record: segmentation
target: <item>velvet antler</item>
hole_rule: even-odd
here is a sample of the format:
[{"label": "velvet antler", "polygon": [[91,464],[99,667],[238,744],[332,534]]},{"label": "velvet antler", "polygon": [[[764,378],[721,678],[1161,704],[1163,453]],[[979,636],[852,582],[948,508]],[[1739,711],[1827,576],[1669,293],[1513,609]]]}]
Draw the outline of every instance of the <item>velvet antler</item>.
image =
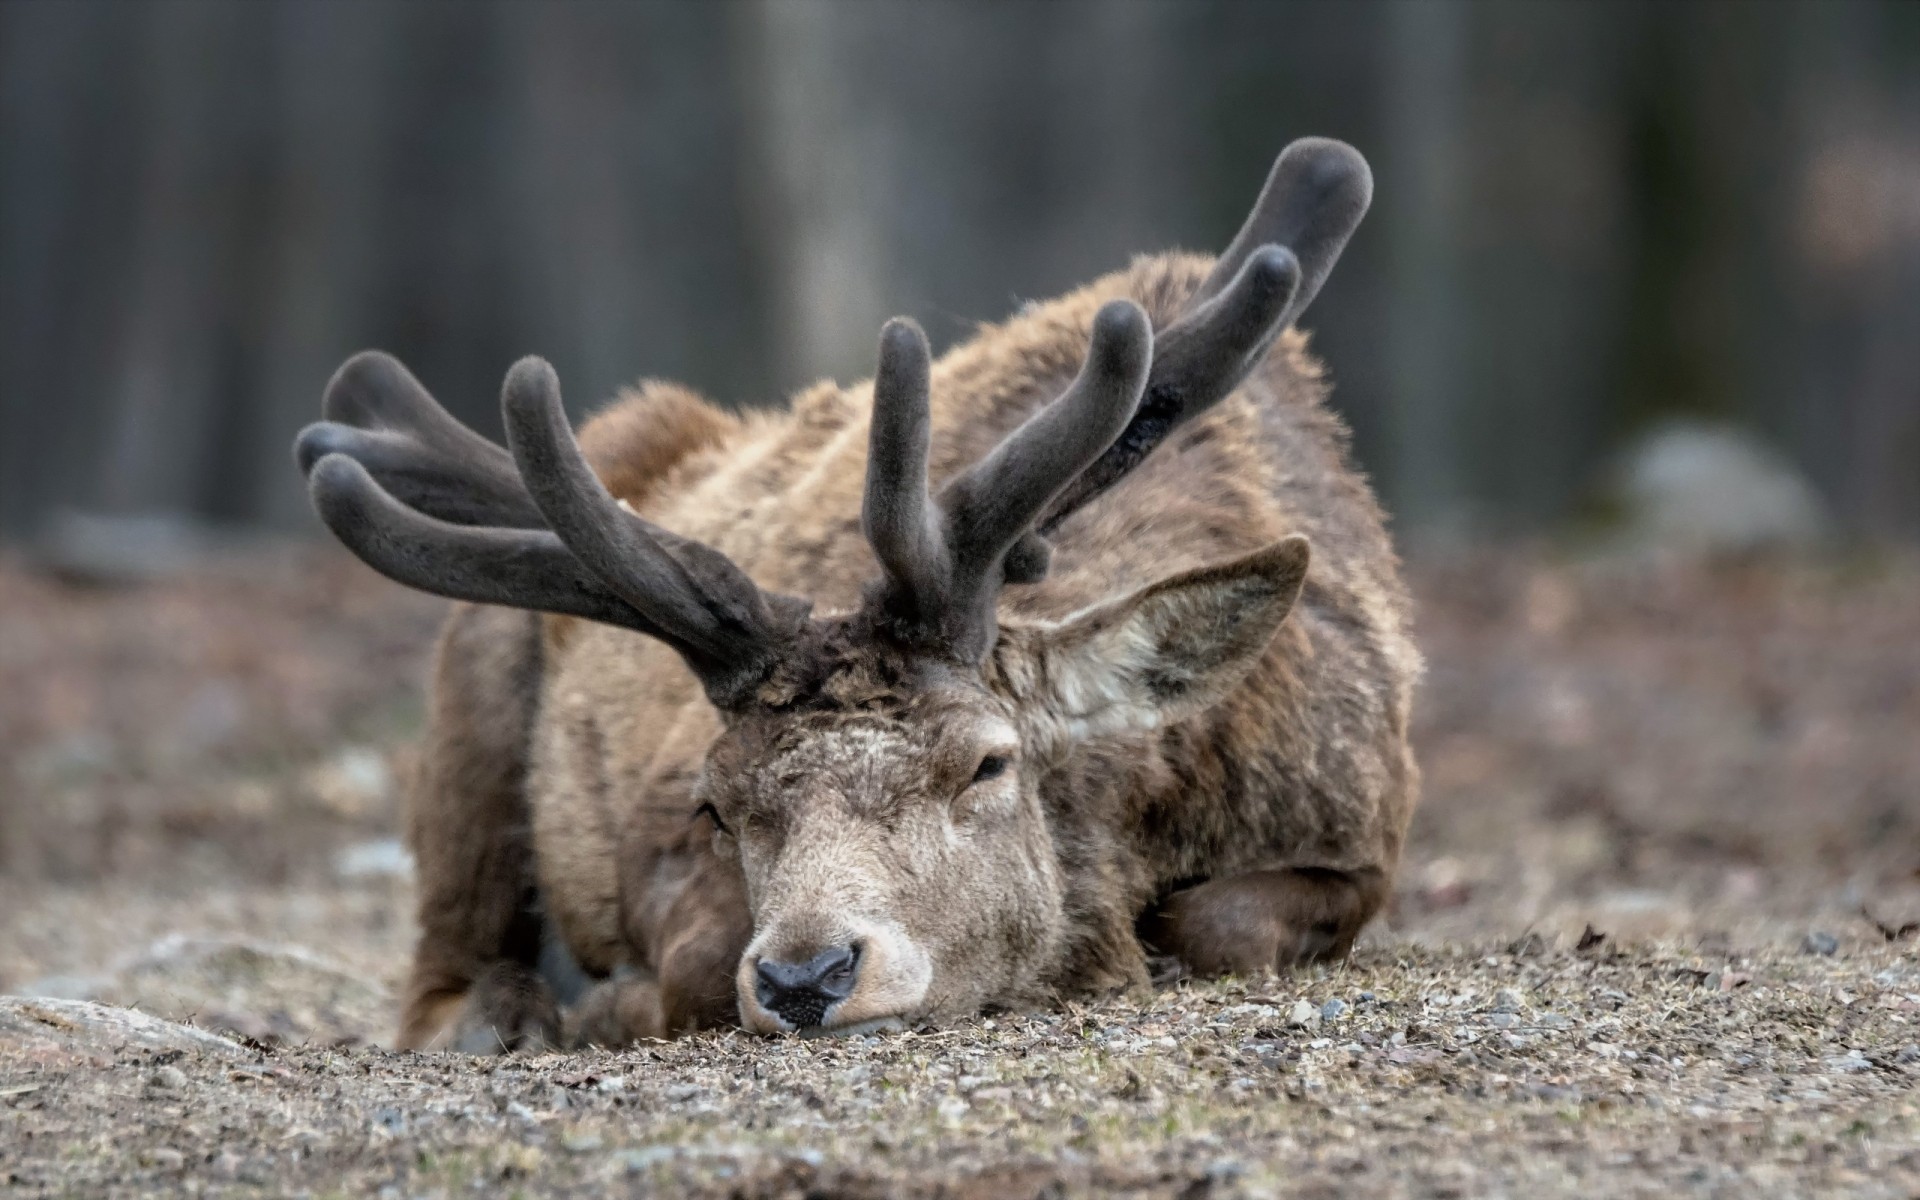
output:
[{"label": "velvet antler", "polygon": [[763,591],[726,556],[701,543],[673,535],[622,507],[590,469],[565,417],[556,376],[544,360],[525,358],[508,373],[502,396],[510,452],[455,422],[398,363],[383,355],[360,355],[343,367],[328,390],[326,413],[336,419],[304,430],[295,446],[317,512],[339,539],[373,568],[404,584],[451,598],[573,615],[646,633],[676,648],[719,706],[735,705],[759,682],[807,612],[805,601]]},{"label": "velvet antler", "polygon": [[1009,555],[1008,578],[1034,573],[1027,564],[1046,562],[1044,536],[1131,471],[1177,427],[1206,411],[1234,390],[1263,358],[1277,336],[1303,312],[1316,295],[1370,204],[1373,180],[1365,159],[1349,145],[1328,139],[1308,138],[1292,142],[1277,159],[1249,216],[1179,319],[1158,334],[1145,396],[1125,430],[1053,503]]},{"label": "velvet antler", "polygon": [[862,526],[886,574],[879,600],[884,614],[906,640],[940,647],[964,661],[979,661],[993,644],[995,604],[1008,551],[1054,498],[1105,451],[1135,413],[1148,375],[1154,339],[1145,313],[1131,301],[1113,301],[1096,314],[1088,355],[1080,374],[1062,395],[1033,415],[976,464],[946,484],[937,498],[928,493],[927,467],[930,426],[929,351],[924,335],[912,322],[897,318],[883,329],[875,391]]}]

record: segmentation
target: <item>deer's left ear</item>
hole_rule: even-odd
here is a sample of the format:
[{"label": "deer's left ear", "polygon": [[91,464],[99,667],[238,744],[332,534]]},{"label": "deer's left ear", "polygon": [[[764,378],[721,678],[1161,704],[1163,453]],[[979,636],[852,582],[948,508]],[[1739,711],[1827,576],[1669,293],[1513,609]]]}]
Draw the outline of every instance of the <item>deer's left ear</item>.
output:
[{"label": "deer's left ear", "polygon": [[1244,557],[1171,576],[1055,624],[1005,628],[997,657],[1006,683],[1026,705],[1061,723],[1072,738],[1151,728],[1196,713],[1222,698],[1256,662],[1298,598],[1310,559],[1307,539],[1294,535]]}]

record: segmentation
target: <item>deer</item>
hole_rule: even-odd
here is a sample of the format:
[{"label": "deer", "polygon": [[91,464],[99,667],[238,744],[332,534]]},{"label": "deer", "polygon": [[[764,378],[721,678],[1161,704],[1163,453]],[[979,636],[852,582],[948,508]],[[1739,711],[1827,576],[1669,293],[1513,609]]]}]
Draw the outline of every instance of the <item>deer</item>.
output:
[{"label": "deer", "polygon": [[784,410],[726,411],[678,384],[644,380],[574,431],[549,364],[523,358],[503,382],[504,447],[457,422],[395,358],[364,351],[339,368],[295,451],[319,519],[353,554],[393,581],[455,601],[435,649],[425,742],[409,798],[406,838],[417,860],[419,932],[395,1045],[482,1053],[675,1037],[716,1028],[811,1036],[922,1027],[1149,988],[1155,963],[1203,976],[1261,974],[1346,954],[1388,897],[1419,787],[1407,726],[1421,662],[1384,512],[1349,458],[1348,435],[1297,318],[1318,293],[1372,200],[1368,163],[1344,142],[1302,138],[1281,153],[1242,228],[1220,256],[1161,253],[979,330],[938,358],[911,319],[884,325],[872,381],[804,388]]}]

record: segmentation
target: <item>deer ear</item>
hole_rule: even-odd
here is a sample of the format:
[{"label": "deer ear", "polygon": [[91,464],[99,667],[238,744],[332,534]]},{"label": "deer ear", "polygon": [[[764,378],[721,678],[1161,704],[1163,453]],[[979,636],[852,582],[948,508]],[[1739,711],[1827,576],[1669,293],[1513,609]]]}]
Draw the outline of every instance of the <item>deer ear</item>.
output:
[{"label": "deer ear", "polygon": [[1171,576],[1050,626],[1030,627],[1003,641],[1013,660],[1002,664],[1028,700],[1076,739],[1151,728],[1197,713],[1224,697],[1254,665],[1295,603],[1308,569],[1309,549],[1306,538],[1294,535],[1244,557]]}]

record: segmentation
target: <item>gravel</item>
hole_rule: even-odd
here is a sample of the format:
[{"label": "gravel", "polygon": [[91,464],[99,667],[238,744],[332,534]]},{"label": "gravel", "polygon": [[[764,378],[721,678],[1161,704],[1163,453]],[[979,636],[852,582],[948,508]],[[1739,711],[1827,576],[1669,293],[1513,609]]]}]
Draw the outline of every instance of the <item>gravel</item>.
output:
[{"label": "gravel", "polygon": [[[666,1194],[729,1196],[873,1196],[1614,1194],[1771,1187],[1905,1197],[1920,1185],[1920,969],[1910,947],[1881,946],[1830,958],[1799,955],[1792,946],[1734,956],[1751,983],[1732,993],[1705,985],[1718,956],[1671,944],[1514,959],[1490,944],[1438,949],[1377,940],[1346,964],[1279,979],[1182,984],[1140,997],[853,1040],[764,1039],[728,1033],[609,1052],[486,1060],[293,1046],[209,1055],[74,1018],[33,1048],[0,1041],[0,1101],[15,1139],[4,1169],[20,1195],[301,1185],[318,1177],[345,1194],[456,1195],[498,1188],[545,1195],[636,1185]],[[1376,1000],[1344,1011],[1339,1040],[1273,1017],[1273,997],[1291,1014],[1312,995],[1361,986]],[[1522,992],[1562,1022],[1531,1019],[1501,1035],[1489,1023],[1486,998]]]}]

